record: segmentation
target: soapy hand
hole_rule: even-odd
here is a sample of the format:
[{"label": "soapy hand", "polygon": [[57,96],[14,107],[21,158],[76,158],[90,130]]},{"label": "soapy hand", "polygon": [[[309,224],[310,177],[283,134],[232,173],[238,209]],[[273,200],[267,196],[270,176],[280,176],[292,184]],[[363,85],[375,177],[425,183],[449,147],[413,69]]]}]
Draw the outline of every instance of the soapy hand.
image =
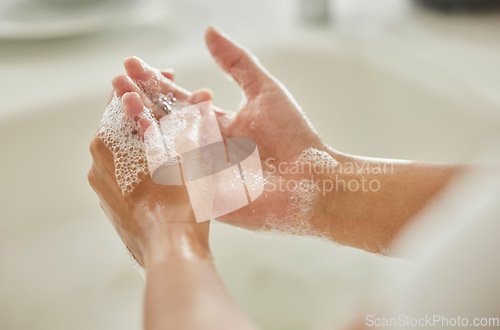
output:
[{"label": "soapy hand", "polygon": [[[457,166],[368,158],[340,153],[324,145],[299,107],[284,87],[262,67],[250,53],[213,28],[208,28],[206,35],[208,48],[221,68],[232,76],[246,94],[246,100],[236,113],[214,108],[223,138],[245,138],[253,140],[257,144],[265,181],[264,192],[251,203],[218,219],[228,223],[251,229],[274,229],[299,234],[322,236],[344,244],[376,252],[383,251],[413,215],[444,187],[451,178],[463,169]],[[198,237],[191,240],[208,252],[208,223],[196,224],[187,192],[184,186],[163,186],[153,182],[146,170],[132,192],[124,195],[120,175],[121,168],[114,161],[112,151],[114,145],[107,145],[97,136],[90,147],[95,161],[88,178],[101,200],[101,204],[112,220],[125,243],[142,265],[148,252],[164,242],[174,242],[175,238]],[[170,93],[177,99],[193,104],[212,100],[211,91],[202,90],[192,94],[173,83],[171,72],[160,72],[136,58],[130,58],[125,61],[126,74],[114,78],[115,99],[122,100],[126,116],[137,125],[137,132],[131,132],[139,136],[154,122],[167,114],[157,100]],[[347,173],[336,172],[335,166],[355,164],[376,168],[388,165],[391,170],[383,173],[359,172]],[[378,190],[369,193],[348,190],[345,183],[373,179],[379,183]],[[145,165],[133,162],[129,153],[119,152],[124,161],[120,165],[131,164],[137,167]],[[188,225],[174,228],[190,228],[178,235],[172,228],[171,223],[183,223]],[[317,182],[333,184],[341,183],[330,191],[317,186]],[[152,116],[143,116],[148,111]]]},{"label": "soapy hand", "polygon": [[[165,186],[154,183],[148,173],[139,173],[139,183],[135,184],[131,192],[124,194],[117,180],[116,155],[111,151],[116,149],[117,145],[116,141],[103,139],[102,127],[90,144],[90,149],[93,159],[93,163],[88,175],[89,182],[99,197],[101,206],[113,224],[125,245],[140,265],[144,267],[148,260],[158,258],[160,254],[170,252],[173,246],[186,246],[186,242],[190,242],[189,247],[193,250],[188,253],[202,255],[209,254],[208,241],[208,222],[196,224],[185,186]],[[125,65],[128,75],[120,75],[113,80],[114,96],[111,102],[122,99],[124,111],[129,117],[130,121],[147,106],[154,111],[156,110],[150,99],[140,90],[136,83],[149,79],[151,72],[144,69],[143,64],[138,59],[130,58],[125,61]],[[168,88],[176,93],[178,98],[199,102],[211,98],[210,94],[203,90],[193,94],[179,88],[172,84]],[[174,75],[169,71],[163,71],[161,76],[170,82]],[[144,120],[138,124],[144,128],[151,124],[148,120]],[[122,155],[126,161],[131,162],[130,155]]]},{"label": "soapy hand", "polygon": [[[246,99],[243,105],[235,114],[231,113],[226,114],[227,118],[219,122],[224,137],[244,137],[256,142],[267,182],[261,196],[249,205],[220,218],[220,220],[252,229],[259,229],[266,227],[302,234],[314,234],[318,233],[322,236],[329,236],[327,224],[321,222],[317,216],[322,203],[320,192],[311,187],[310,182],[319,179],[318,175],[305,171],[293,171],[292,168],[307,168],[308,164],[321,167],[336,166],[336,161],[329,155],[329,149],[324,145],[300,108],[284,86],[269,73],[265,69],[251,53],[236,44],[229,38],[211,26],[206,33],[206,43],[212,55],[221,68],[232,76],[245,93]],[[219,117],[224,118],[223,114],[219,113]],[[305,166],[296,166],[309,163]]]},{"label": "soapy hand", "polygon": [[[228,223],[251,229],[270,228],[294,233],[329,237],[328,223],[318,216],[323,201],[319,193],[307,181],[319,179],[308,173],[290,173],[290,168],[299,163],[324,166],[335,166],[335,161],[328,153],[328,148],[324,146],[305,116],[286,89],[260,65],[250,53],[213,28],[208,28],[206,35],[207,45],[218,64],[236,80],[246,94],[246,101],[236,113],[215,109],[223,138],[242,137],[256,141],[266,182],[262,195],[250,204],[218,219]],[[139,183],[130,193],[123,195],[115,175],[118,170],[114,168],[113,155],[109,150],[112,146],[106,146],[100,138],[96,137],[90,147],[95,161],[89,174],[89,181],[101,199],[101,205],[115,226],[122,239],[141,265],[145,263],[148,251],[157,250],[155,246],[173,241],[166,236],[175,236],[172,224],[188,224],[191,239],[199,241],[199,246],[207,246],[208,223],[195,224],[194,217],[185,186],[164,186],[154,183],[148,175],[142,175]],[[138,134],[144,133],[154,119],[143,116],[145,108],[150,109],[156,120],[167,114],[158,104],[158,95],[172,94],[180,101],[199,103],[212,99],[211,91],[201,90],[193,94],[174,84],[172,72],[160,72],[137,58],[127,58],[124,64],[127,74],[116,77],[113,83],[116,98],[122,99],[125,114],[138,124]]]},{"label": "soapy hand", "polygon": [[[274,229],[296,233],[329,237],[328,223],[319,219],[318,214],[323,201],[319,190],[310,183],[320,179],[317,174],[310,171],[295,171],[291,168],[334,167],[337,162],[329,155],[329,150],[321,141],[302,111],[285,88],[261,66],[253,56],[214,28],[210,27],[206,34],[207,46],[215,59],[222,69],[231,75],[244,91],[247,100],[236,113],[214,108],[223,138],[246,138],[256,142],[265,178],[264,190],[261,196],[245,207],[218,218],[228,223],[251,229]],[[198,103],[212,99],[212,94],[207,90],[201,90],[192,95],[161,75],[158,71],[137,58],[131,58],[124,61],[128,76],[115,78],[115,88],[121,96],[123,91],[135,91],[133,95],[124,95],[124,101],[130,101],[134,106],[126,107],[127,114],[139,121],[142,133],[152,124],[149,119],[139,118],[143,110],[142,103],[154,113],[157,120],[166,115],[165,110],[158,106],[160,97],[169,93],[181,100],[186,99],[191,103]]]}]

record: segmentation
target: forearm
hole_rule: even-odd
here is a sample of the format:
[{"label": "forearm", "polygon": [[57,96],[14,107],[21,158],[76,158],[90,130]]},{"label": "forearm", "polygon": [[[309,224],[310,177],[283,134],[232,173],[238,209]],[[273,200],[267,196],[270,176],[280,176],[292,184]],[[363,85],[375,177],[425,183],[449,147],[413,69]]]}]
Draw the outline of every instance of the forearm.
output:
[{"label": "forearm", "polygon": [[326,193],[323,199],[321,208],[323,216],[329,223],[330,234],[332,239],[340,243],[374,252],[382,252],[394,239],[409,220],[443,190],[455,176],[466,169],[467,165],[431,163],[357,157],[336,153],[332,155],[340,162],[335,171],[327,176],[334,183],[334,190]]},{"label": "forearm", "polygon": [[145,330],[168,329],[254,329],[253,325],[238,309],[228,294],[218,276],[215,268],[207,245],[193,240],[187,235],[181,234],[176,236],[175,244],[165,244],[154,252],[148,254],[146,265],[145,324]]}]

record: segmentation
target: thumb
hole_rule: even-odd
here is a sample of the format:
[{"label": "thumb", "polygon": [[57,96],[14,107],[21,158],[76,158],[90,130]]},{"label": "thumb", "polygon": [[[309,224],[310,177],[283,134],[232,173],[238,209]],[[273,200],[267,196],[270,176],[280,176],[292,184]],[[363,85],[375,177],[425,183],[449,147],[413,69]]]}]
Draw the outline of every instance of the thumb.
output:
[{"label": "thumb", "polygon": [[273,78],[258,61],[257,58],[244,48],[234,43],[230,38],[219,31],[215,27],[211,26],[207,30],[205,36],[206,42],[209,50],[216,61],[223,70],[231,75],[249,98],[254,97],[264,90],[268,90],[271,88],[277,88]]}]

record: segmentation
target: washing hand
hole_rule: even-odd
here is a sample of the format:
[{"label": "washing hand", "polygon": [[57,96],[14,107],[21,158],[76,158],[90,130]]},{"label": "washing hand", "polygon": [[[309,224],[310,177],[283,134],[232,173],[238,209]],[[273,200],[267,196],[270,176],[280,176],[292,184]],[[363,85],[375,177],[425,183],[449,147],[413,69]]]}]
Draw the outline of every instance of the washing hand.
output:
[{"label": "washing hand", "polygon": [[[142,175],[139,182],[134,188],[132,192],[124,195],[117,182],[113,155],[110,149],[114,146],[106,145],[98,133],[91,143],[90,150],[94,161],[88,175],[89,182],[99,197],[101,206],[116,229],[122,240],[139,264],[144,267],[149,259],[161,258],[167,253],[177,251],[181,248],[190,250],[182,252],[197,254],[201,257],[209,257],[208,238],[208,222],[196,224],[185,186],[165,186],[154,183],[149,175]],[[138,88],[137,83],[151,79],[152,71],[144,69],[142,62],[135,58],[130,58],[125,61],[125,66],[128,75],[120,75],[113,80],[114,92],[117,97],[123,99],[124,110],[132,121],[142,110],[146,104],[151,109],[156,110],[150,99]],[[174,85],[169,86],[169,91],[175,92],[178,98],[196,102],[201,102],[212,97],[205,90],[192,94]],[[164,83],[173,77],[170,72],[163,72]],[[147,120],[141,122],[142,128],[150,124]]]},{"label": "washing hand", "polygon": [[[243,137],[256,141],[264,174],[267,181],[261,196],[251,204],[220,218],[220,220],[247,228],[258,229],[268,225],[280,230],[287,230],[297,233],[311,234],[316,232],[329,237],[328,223],[320,219],[321,210],[325,201],[320,191],[308,192],[309,201],[303,200],[302,205],[291,205],[291,198],[301,198],[301,189],[311,189],[309,182],[315,182],[323,177],[323,174],[333,170],[325,167],[335,166],[335,160],[330,157],[331,150],[323,144],[304,114],[293,98],[283,85],[269,73],[265,69],[254,56],[214,28],[209,28],[206,33],[206,43],[212,55],[221,68],[231,76],[244,92],[246,99],[240,109],[234,114],[228,114],[229,120],[219,121],[224,137]],[[322,165],[322,171],[309,171],[309,166]],[[315,157],[298,157],[304,152]],[[325,162],[317,164],[318,156]],[[307,188],[300,186],[305,183],[309,184]],[[318,196],[311,197],[311,193]],[[289,224],[284,222],[294,222]]]},{"label": "washing hand", "polygon": [[[111,151],[115,146],[109,145],[110,141],[104,141],[98,131],[90,146],[94,162],[88,176],[89,181],[100,199],[100,204],[115,227],[122,240],[140,265],[144,267],[146,276],[146,284],[144,318],[144,328],[148,330],[165,329],[234,329],[255,330],[255,326],[236,306],[222,284],[215,269],[208,244],[208,222],[196,223],[186,188],[185,186],[164,186],[153,182],[149,175],[144,173],[131,192],[124,194],[117,181],[114,156]],[[124,112],[130,121],[137,120],[140,130],[131,134],[142,134],[151,124],[150,120],[139,117],[145,106],[152,110],[158,120],[164,114],[138,86],[153,79],[160,82],[150,92],[175,93],[176,98],[192,103],[198,103],[211,99],[211,94],[204,90],[191,94],[172,83],[172,73],[160,74],[136,58],[130,58],[125,61],[126,74],[116,77],[113,82],[115,96],[122,99]]]},{"label": "washing hand", "polygon": [[[262,195],[250,204],[218,219],[228,223],[251,229],[270,227],[294,233],[324,236],[338,242],[376,252],[383,251],[411,217],[423,207],[450,179],[461,168],[458,166],[364,158],[340,153],[324,145],[299,107],[284,87],[262,67],[250,53],[213,28],[208,28],[206,35],[207,46],[220,67],[232,76],[246,94],[246,100],[236,113],[215,108],[223,137],[243,137],[256,141],[266,182]],[[109,174],[106,180],[95,180],[94,186],[102,191],[114,189],[112,195],[121,202],[112,208],[109,202],[102,203],[112,218],[131,217],[130,208],[137,213],[151,213],[151,209],[170,209],[168,222],[178,221],[184,216],[194,222],[187,194],[183,187],[168,187],[156,185],[146,177],[130,198],[121,198],[112,175],[112,159],[110,153],[106,159]],[[122,97],[128,115],[136,120],[145,107],[152,109],[158,119],[166,113],[157,110],[151,95],[147,95],[139,86],[155,77],[158,82],[156,93],[166,94],[171,91],[179,99],[195,103],[211,100],[212,94],[206,89],[192,94],[173,83],[171,72],[160,76],[157,71],[135,58],[125,60],[127,74],[115,78],[114,86],[117,96]],[[347,173],[341,171],[351,165],[367,168],[387,164],[391,171],[386,173],[355,172]],[[364,180],[377,180],[377,191],[352,190],[346,184],[351,181],[359,185]],[[93,147],[96,159],[104,157],[105,147],[96,139]],[[151,124],[148,120],[138,119],[142,132]],[[103,171],[94,162],[93,176]],[[316,186],[306,185],[305,193],[301,192],[303,183],[320,183]],[[134,244],[130,243],[129,249],[134,250]],[[325,182],[330,189],[324,191]],[[118,227],[123,221],[116,220]],[[114,184],[112,188],[103,186]]]},{"label": "washing hand", "polygon": [[[223,70],[230,74],[246,94],[246,102],[229,121],[220,123],[226,137],[243,137],[251,139],[257,143],[265,176],[270,178],[261,197],[248,206],[220,218],[224,222],[255,229],[270,225],[278,229],[294,233],[322,236],[340,243],[373,252],[385,253],[393,240],[412,217],[443,189],[453,177],[464,170],[466,166],[455,164],[438,164],[362,157],[346,154],[330,148],[322,142],[299,107],[284,87],[263,68],[251,54],[211,27],[206,34],[206,42],[212,55]],[[305,193],[293,188],[307,182]],[[285,189],[276,189],[277,179]],[[302,157],[304,151],[309,155],[314,157]],[[314,166],[314,170],[310,171],[308,165]],[[306,190],[315,190],[313,195]]]},{"label": "washing hand", "polygon": [[[321,163],[325,167],[335,165],[335,160],[330,156],[328,147],[324,146],[301,110],[286,89],[260,65],[252,55],[213,28],[209,28],[206,34],[206,42],[213,56],[222,69],[231,75],[241,87],[246,96],[246,101],[236,113],[215,108],[223,138],[242,137],[256,141],[266,182],[261,196],[250,204],[218,219],[234,225],[252,229],[260,229],[267,227],[294,233],[325,236],[329,237],[328,221],[320,220],[321,209],[325,203],[323,194],[307,183],[317,181],[323,175],[309,171],[293,171],[293,167],[297,168],[297,162],[307,166],[299,168],[309,169],[317,165],[318,156],[329,161]],[[152,124],[148,119],[140,118],[145,106],[153,112],[157,120],[167,113],[158,107],[158,95],[171,93],[179,100],[186,100],[193,104],[211,100],[212,96],[208,90],[202,90],[193,94],[172,83],[173,74],[161,75],[158,71],[137,58],[129,58],[124,62],[127,74],[114,78],[115,94],[123,99],[126,113],[129,117],[138,121],[142,133]],[[168,188],[156,187],[146,193],[153,196]],[[158,203],[164,204],[168,197],[168,192],[167,197],[158,195]],[[149,184],[154,185],[148,177]],[[324,167],[324,172],[330,171]]]},{"label": "washing hand", "polygon": [[[247,206],[219,218],[228,223],[252,229],[272,228],[298,234],[318,235],[346,245],[383,253],[406,224],[456,176],[469,167],[456,164],[438,164],[359,157],[341,153],[324,145],[299,107],[283,86],[262,67],[252,55],[213,28],[209,28],[206,34],[208,48],[221,68],[232,76],[245,93],[246,100],[236,113],[214,108],[223,138],[241,137],[253,140],[257,145],[266,182],[262,195]],[[99,134],[92,141],[90,148],[94,161],[88,176],[90,182],[100,199],[102,207],[114,225],[121,238],[136,259],[146,270],[145,329],[256,329],[255,325],[237,308],[217,275],[208,244],[208,222],[196,223],[186,186],[165,186],[153,182],[148,173],[143,173],[131,192],[124,194],[117,180],[117,167],[112,151],[114,146],[104,142]],[[212,100],[211,91],[205,90],[191,93],[174,84],[172,72],[160,72],[134,57],[124,61],[127,74],[116,77],[113,82],[115,97],[123,101],[123,109],[127,119],[138,123],[138,130],[130,134],[143,134],[153,122],[167,114],[156,101],[159,95],[172,93],[176,98],[193,104]],[[368,190],[360,189],[360,185],[367,181],[378,183]],[[150,109],[155,118],[143,116],[145,108]],[[131,161],[130,154],[120,155]]]}]

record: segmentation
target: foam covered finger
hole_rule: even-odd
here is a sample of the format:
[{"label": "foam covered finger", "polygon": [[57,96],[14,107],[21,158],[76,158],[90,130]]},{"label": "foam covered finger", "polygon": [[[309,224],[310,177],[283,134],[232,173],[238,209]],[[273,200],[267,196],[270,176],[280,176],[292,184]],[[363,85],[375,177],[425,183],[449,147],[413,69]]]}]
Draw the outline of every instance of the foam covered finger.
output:
[{"label": "foam covered finger", "polygon": [[147,118],[140,118],[138,123],[141,135],[144,136],[144,134],[152,124],[152,122]]},{"label": "foam covered finger", "polygon": [[144,137],[144,134],[152,123],[150,119],[146,117],[141,115],[144,111],[144,105],[141,98],[138,94],[134,92],[126,93],[123,97],[124,111],[126,115],[132,118],[138,118],[138,126],[140,135]]},{"label": "foam covered finger", "polygon": [[144,110],[144,106],[141,98],[138,93],[134,92],[128,92],[123,95],[123,101],[125,114],[130,117],[135,118],[139,116],[142,112]]},{"label": "foam covered finger", "polygon": [[123,74],[116,77],[112,80],[112,84],[117,97],[121,98],[125,93],[132,92],[141,93],[141,91],[137,85],[127,76],[127,75]]},{"label": "foam covered finger", "polygon": [[152,111],[156,118],[160,118],[164,115],[160,109],[158,109],[145,92],[142,91],[137,85],[129,76],[123,74],[114,78],[112,82],[115,92],[118,98],[122,97],[127,93],[135,93],[139,96],[144,106]]},{"label": "foam covered finger", "polygon": [[[130,57],[124,60],[124,66],[127,73],[151,99],[156,99],[162,94],[172,93],[177,99],[186,100],[191,93],[188,91],[175,84],[159,70],[149,65],[138,57]],[[167,76],[171,74],[166,73]],[[171,75],[173,79],[173,73]]]}]

